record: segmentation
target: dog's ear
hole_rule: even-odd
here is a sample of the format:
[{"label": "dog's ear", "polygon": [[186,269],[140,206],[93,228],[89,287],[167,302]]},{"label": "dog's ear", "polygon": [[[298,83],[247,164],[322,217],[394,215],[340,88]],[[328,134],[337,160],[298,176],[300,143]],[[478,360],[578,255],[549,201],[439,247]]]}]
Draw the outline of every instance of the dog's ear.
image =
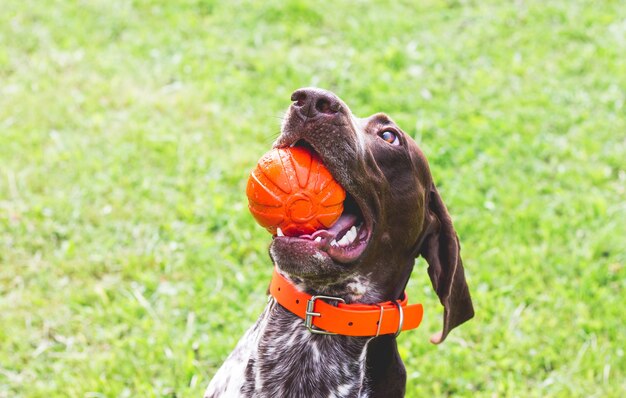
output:
[{"label": "dog's ear", "polygon": [[428,271],[433,287],[437,294],[444,309],[443,329],[431,337],[430,341],[435,344],[441,343],[453,328],[472,318],[474,314],[473,306],[465,278],[463,265],[461,260],[459,240],[446,207],[433,183],[430,188],[427,201],[426,220],[427,229],[426,234],[423,238],[419,253],[429,263]]}]

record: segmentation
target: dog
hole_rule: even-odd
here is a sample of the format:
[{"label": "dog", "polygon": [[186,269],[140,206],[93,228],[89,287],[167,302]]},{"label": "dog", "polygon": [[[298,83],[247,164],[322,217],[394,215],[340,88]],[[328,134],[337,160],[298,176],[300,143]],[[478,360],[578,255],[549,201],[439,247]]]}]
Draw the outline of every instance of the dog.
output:
[{"label": "dog", "polygon": [[[268,304],[256,323],[247,332],[213,378],[205,393],[205,398],[220,397],[403,397],[405,392],[406,372],[397,349],[396,336],[409,323],[418,324],[422,313],[400,304],[417,256],[422,256],[428,264],[428,275],[444,309],[443,329],[431,337],[431,343],[440,344],[452,329],[473,317],[474,312],[461,258],[459,241],[446,207],[434,184],[426,158],[416,143],[385,114],[378,113],[364,119],[356,118],[345,103],[333,93],[317,88],[303,88],[295,91],[274,147],[305,146],[317,154],[335,179],[347,191],[343,214],[332,228],[297,237],[281,236],[280,231],[273,237],[269,252],[275,268]],[[337,328],[351,329],[353,322],[342,323],[343,313],[369,312],[369,325],[363,328],[365,335],[352,335],[348,332],[332,335],[319,327],[329,318],[321,313],[322,305],[326,311],[340,310]],[[279,299],[281,287],[308,302],[283,304]],[[309,305],[297,316],[291,306]]]}]

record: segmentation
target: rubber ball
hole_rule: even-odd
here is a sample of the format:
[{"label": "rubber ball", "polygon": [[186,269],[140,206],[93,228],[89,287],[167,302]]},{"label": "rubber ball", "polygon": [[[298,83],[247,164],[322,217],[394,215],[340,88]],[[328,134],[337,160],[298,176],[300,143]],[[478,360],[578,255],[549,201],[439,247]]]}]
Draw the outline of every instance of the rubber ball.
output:
[{"label": "rubber ball", "polygon": [[285,236],[295,236],[310,234],[319,229],[331,227],[341,215],[346,194],[344,190],[332,176],[317,154],[303,147],[272,149],[262,157],[252,171],[248,180],[246,191],[249,203],[249,209],[257,222],[275,236],[279,227]]}]

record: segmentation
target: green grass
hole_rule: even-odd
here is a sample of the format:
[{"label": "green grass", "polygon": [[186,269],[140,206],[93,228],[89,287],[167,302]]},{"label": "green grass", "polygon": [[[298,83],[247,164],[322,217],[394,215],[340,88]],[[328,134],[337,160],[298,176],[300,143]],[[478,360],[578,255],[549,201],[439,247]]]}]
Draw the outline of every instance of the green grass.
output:
[{"label": "green grass", "polygon": [[409,287],[410,296],[426,305],[424,326],[398,339],[408,373],[408,397],[623,397],[626,389],[626,1],[503,1],[339,2],[97,1],[3,1],[0,10],[0,397],[196,397],[264,305],[271,267],[266,251],[270,238],[248,215],[244,191],[247,173],[278,134],[280,119],[293,89],[314,84],[337,92],[359,116],[383,110],[392,116],[423,147],[459,234],[477,315],[440,346],[429,345],[427,337],[441,325],[441,308],[431,288],[423,260],[419,260]]}]

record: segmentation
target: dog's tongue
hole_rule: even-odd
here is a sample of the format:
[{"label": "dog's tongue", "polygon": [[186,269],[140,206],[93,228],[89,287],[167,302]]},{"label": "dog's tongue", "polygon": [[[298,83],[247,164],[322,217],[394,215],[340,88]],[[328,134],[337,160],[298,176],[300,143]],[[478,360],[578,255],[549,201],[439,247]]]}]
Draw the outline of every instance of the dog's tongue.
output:
[{"label": "dog's tongue", "polygon": [[330,232],[334,236],[335,236],[342,231],[348,229],[354,225],[357,219],[357,216],[353,214],[342,214],[338,220],[326,231]]},{"label": "dog's tongue", "polygon": [[318,237],[329,241],[336,237],[340,232],[345,231],[352,227],[355,223],[357,219],[357,216],[353,214],[342,214],[338,220],[328,229],[322,229],[315,232],[313,234],[300,236],[300,238],[316,239]]}]

